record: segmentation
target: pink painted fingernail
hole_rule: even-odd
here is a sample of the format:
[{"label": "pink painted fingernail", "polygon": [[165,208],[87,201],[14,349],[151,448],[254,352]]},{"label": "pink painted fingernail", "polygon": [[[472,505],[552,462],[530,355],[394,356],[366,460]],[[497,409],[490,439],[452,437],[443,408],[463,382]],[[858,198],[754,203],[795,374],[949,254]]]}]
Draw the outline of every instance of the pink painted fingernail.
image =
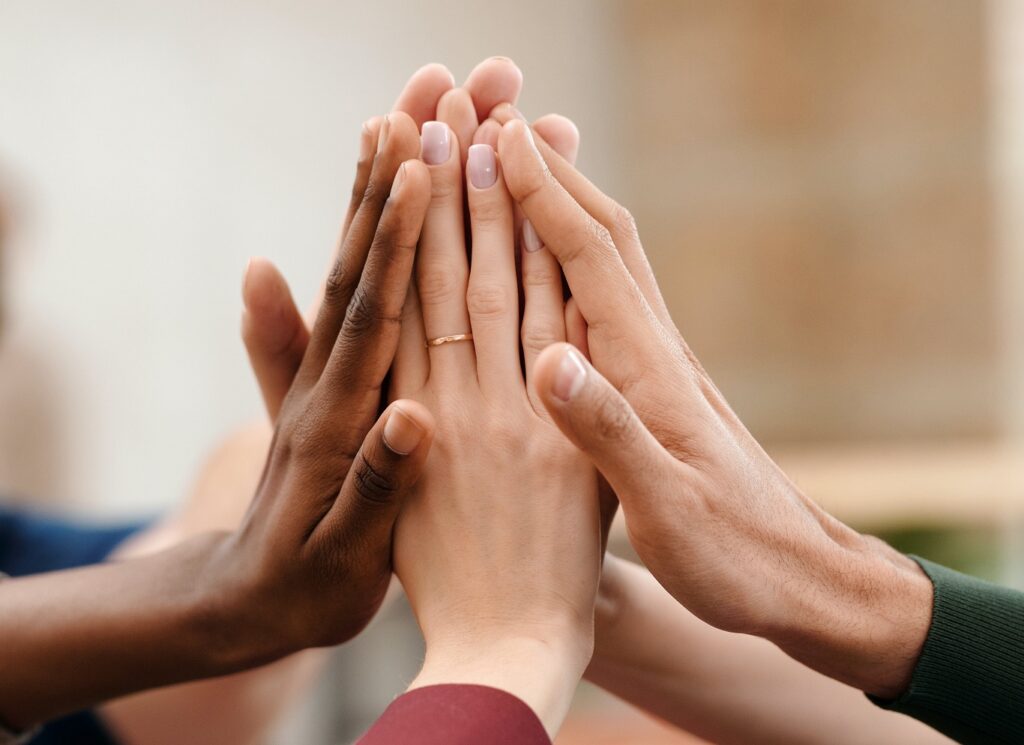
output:
[{"label": "pink painted fingernail", "polygon": [[468,151],[467,168],[472,185],[477,189],[486,189],[494,185],[496,181],[496,162],[494,150],[489,144],[478,144],[470,147]]},{"label": "pink painted fingernail", "polygon": [[531,223],[528,219],[524,219],[522,226],[522,236],[524,248],[528,252],[535,252],[542,249],[544,245]]},{"label": "pink painted fingernail", "polygon": [[384,426],[383,439],[388,448],[399,455],[407,455],[415,450],[424,437],[424,430],[398,406],[394,406]]},{"label": "pink painted fingernail", "polygon": [[562,358],[554,377],[552,384],[552,393],[561,400],[568,402],[579,392],[586,380],[586,369],[578,352],[572,348],[568,348]]},{"label": "pink painted fingernail", "polygon": [[449,128],[444,122],[431,121],[424,123],[422,130],[422,157],[424,162],[429,165],[437,165],[445,162],[449,159],[451,150],[450,143]]}]

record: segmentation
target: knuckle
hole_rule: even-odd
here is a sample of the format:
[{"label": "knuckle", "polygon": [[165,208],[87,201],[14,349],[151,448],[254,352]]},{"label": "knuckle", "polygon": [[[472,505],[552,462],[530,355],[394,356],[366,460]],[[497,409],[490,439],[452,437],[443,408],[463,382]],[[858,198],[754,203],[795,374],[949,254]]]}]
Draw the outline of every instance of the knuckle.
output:
[{"label": "knuckle", "polygon": [[360,285],[352,296],[347,309],[345,319],[345,325],[348,332],[354,335],[361,335],[369,332],[383,323],[390,320],[398,323],[398,318],[390,319],[386,318],[382,310],[379,298],[373,293],[368,292]]},{"label": "knuckle", "polygon": [[478,226],[485,226],[500,225],[511,220],[512,211],[509,202],[498,195],[493,195],[490,191],[483,194],[478,194],[473,198],[469,200],[469,209],[472,222]]},{"label": "knuckle", "polygon": [[431,180],[431,201],[434,206],[446,206],[457,200],[461,201],[461,184],[456,180],[445,175],[440,175],[435,172]]},{"label": "knuckle", "polygon": [[366,184],[362,194],[362,202],[379,208],[386,200],[391,189],[386,189],[379,179],[372,176]]},{"label": "knuckle", "polygon": [[343,258],[339,258],[333,266],[325,282],[324,291],[324,302],[331,305],[347,303],[353,291],[352,273],[348,269]]},{"label": "knuckle", "polygon": [[439,305],[448,303],[457,298],[459,291],[460,280],[455,273],[442,267],[437,268],[423,268],[418,279],[418,291],[421,304],[426,305]]},{"label": "knuckle", "polygon": [[527,324],[522,327],[521,340],[524,350],[537,355],[549,346],[562,340],[557,332],[558,330],[551,325],[539,324]]},{"label": "knuckle", "polygon": [[626,239],[631,240],[635,240],[638,236],[638,231],[635,219],[631,212],[622,205],[615,203],[612,211],[611,222],[615,232]]},{"label": "knuckle", "polygon": [[609,388],[603,387],[593,400],[594,426],[595,430],[601,440],[614,442],[623,445],[633,442],[637,434],[637,423],[631,412],[624,404],[621,398]]},{"label": "knuckle", "polygon": [[468,311],[473,317],[490,318],[502,317],[510,313],[512,308],[512,296],[508,290],[498,285],[490,284],[475,284],[471,283],[468,290],[466,299]]},{"label": "knuckle", "polygon": [[605,254],[610,250],[614,250],[614,242],[610,232],[605,226],[596,220],[590,219],[587,224],[587,239],[586,243],[587,249],[601,255]]},{"label": "knuckle", "polygon": [[525,264],[534,262],[524,262],[524,267],[522,273],[522,283],[524,288],[544,288],[549,287],[556,283],[561,284],[561,280],[560,273],[557,267],[547,262],[543,262],[544,266],[538,266],[526,267]]},{"label": "knuckle", "polygon": [[398,479],[386,470],[371,463],[365,456],[361,455],[358,464],[353,473],[353,485],[356,493],[362,500],[375,504],[390,503],[401,487]]}]

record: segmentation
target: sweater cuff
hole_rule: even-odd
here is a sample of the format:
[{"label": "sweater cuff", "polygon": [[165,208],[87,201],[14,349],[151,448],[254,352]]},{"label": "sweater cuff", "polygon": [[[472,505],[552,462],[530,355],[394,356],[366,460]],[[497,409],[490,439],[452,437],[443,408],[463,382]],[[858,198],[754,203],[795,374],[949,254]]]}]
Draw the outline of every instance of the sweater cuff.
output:
[{"label": "sweater cuff", "polygon": [[397,698],[359,741],[359,745],[477,745],[482,742],[491,745],[551,745],[551,741],[538,717],[528,705],[508,692],[485,686],[461,684],[444,684],[424,687],[410,691]]},{"label": "sweater cuff", "polygon": [[934,588],[932,620],[927,637],[907,690],[899,699],[887,701],[868,696],[878,706],[912,716],[962,743],[1004,743],[1024,741],[1024,593],[984,582],[917,557],[912,557],[932,580]]}]

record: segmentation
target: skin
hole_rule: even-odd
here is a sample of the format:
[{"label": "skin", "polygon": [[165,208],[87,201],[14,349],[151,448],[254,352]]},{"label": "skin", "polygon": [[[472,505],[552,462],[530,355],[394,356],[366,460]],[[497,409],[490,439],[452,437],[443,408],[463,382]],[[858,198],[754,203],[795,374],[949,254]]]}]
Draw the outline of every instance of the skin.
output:
[{"label": "skin", "polygon": [[[552,534],[551,507],[557,501],[571,513],[579,509],[580,481],[563,475],[562,488],[519,484],[527,498],[501,500],[502,512],[485,511],[477,499],[479,489],[472,479],[493,479],[494,463],[515,474],[506,481],[515,484],[523,461],[538,464],[537,474],[562,474],[573,461],[583,480],[594,480],[594,470],[583,466],[578,454],[552,430],[537,399],[528,392],[519,363],[520,340],[530,362],[550,341],[584,333],[581,316],[563,302],[560,269],[547,253],[522,255],[528,294],[520,327],[515,265],[515,212],[501,181],[485,191],[466,184],[475,272],[466,268],[463,200],[451,194],[462,190],[461,167],[469,148],[456,132],[465,131],[475,144],[496,144],[500,127],[493,119],[468,126],[475,112],[492,110],[456,88],[438,106],[438,116],[452,132],[451,158],[433,169],[436,184],[422,244],[431,247],[432,261],[421,262],[418,275],[425,284],[442,287],[453,283],[436,275],[450,271],[461,279],[454,292],[432,304],[442,314],[453,313],[490,346],[483,356],[483,368],[493,368],[491,376],[478,377],[480,354],[466,343],[431,350],[446,355],[453,350],[467,366],[451,367],[452,376],[441,378],[423,344],[423,317],[415,300],[404,310],[402,342],[393,372],[393,392],[408,390],[443,410],[462,393],[450,386],[465,383],[465,393],[476,396],[474,407],[464,407],[465,418],[446,427],[450,455],[437,458],[435,482],[441,484],[419,498],[421,518],[403,518],[407,538],[396,544],[396,555],[409,557],[402,575],[429,642],[425,667],[412,686],[457,682],[485,684],[514,693],[534,708],[550,732],[557,731],[589,655],[592,642],[593,585],[559,599],[575,565],[596,578],[600,549],[592,549],[591,559],[566,566],[570,552],[563,533]],[[259,294],[258,302],[247,302],[248,318],[243,329],[250,357],[269,409],[273,410],[294,375],[292,361],[304,353],[303,321],[281,276],[275,273],[250,284],[246,295]],[[473,454],[474,468],[454,469],[451,462],[476,449],[476,439],[465,435],[484,426],[493,430],[495,444],[526,435],[535,440],[530,452],[513,461],[499,448]],[[564,117],[548,114],[534,124],[565,156],[574,159],[580,142],[577,128]],[[536,575],[552,572],[559,580],[536,592],[513,567],[522,555],[538,557]],[[438,585],[454,585],[459,562],[482,562],[481,569],[456,595],[435,592]],[[461,541],[468,532],[481,538],[460,555],[436,553],[433,547]],[[570,522],[597,526],[579,537],[601,540],[596,513],[580,513]],[[480,624],[478,619],[507,611],[517,601],[522,612],[500,624]],[[446,507],[459,507],[463,519],[457,525],[442,517],[438,493],[448,494]],[[466,598],[478,604],[456,624],[447,609]],[[533,548],[526,552],[506,528],[513,522],[520,524],[519,536],[536,534]],[[504,406],[514,405],[519,418],[507,421]],[[504,305],[501,314],[488,307],[499,295]],[[504,588],[502,594],[479,593],[484,586]],[[504,553],[495,554],[492,539],[499,540]],[[419,563],[432,554],[437,563]],[[503,59],[482,66],[509,64]],[[532,606],[521,600],[536,595]],[[610,511],[602,518],[606,531]],[[552,460],[551,469],[538,466]]]},{"label": "skin", "polygon": [[886,743],[930,744],[951,743],[949,739],[914,719],[875,707],[860,691],[814,671],[794,660],[772,643],[754,636],[725,632],[704,623],[676,602],[651,574],[638,565],[606,555],[595,619],[597,644],[586,678],[633,704],[707,741],[727,745],[746,745],[752,742],[783,745]]},{"label": "skin", "polygon": [[416,123],[405,113],[393,113],[381,127],[380,144],[370,172],[368,192],[354,214],[341,251],[326,285],[325,298],[293,384],[282,405],[263,475],[242,526],[234,532],[209,532],[149,557],[3,582],[0,595],[5,611],[0,617],[1,719],[22,727],[131,691],[244,670],[308,647],[337,644],[357,634],[379,606],[391,576],[391,537],[401,498],[422,470],[433,431],[432,417],[416,401],[396,402],[378,418],[384,383],[398,339],[397,325],[389,320],[401,311],[411,277],[415,245],[430,196],[430,176],[419,161]]},{"label": "skin", "polygon": [[593,362],[567,344],[552,345],[537,359],[534,376],[540,397],[560,429],[591,458],[617,494],[625,513],[632,545],[661,584],[696,616],[722,630],[763,636],[799,661],[828,676],[884,698],[898,696],[907,685],[930,623],[932,587],[915,563],[879,541],[860,534],[830,516],[799,491],[756,442],[729,407],[671,321],[628,212],[597,189],[563,159],[536,140],[513,108],[491,114],[503,122],[498,148],[510,192],[562,268],[581,315],[587,323],[586,350]]},{"label": "skin", "polygon": [[[392,395],[415,399],[440,414],[435,451],[396,525],[395,566],[423,632],[427,649],[424,667],[411,688],[440,683],[476,683],[508,690],[532,707],[551,734],[557,732],[591,652],[593,605],[600,568],[601,532],[596,473],[530,399],[520,363],[520,338],[565,338],[561,277],[554,262],[541,269],[524,255],[525,303],[520,324],[512,203],[501,179],[481,188],[466,182],[472,240],[472,269],[466,259],[462,202],[463,178],[455,132],[449,131],[448,157],[431,167],[433,191],[417,258],[417,283],[402,319],[402,337],[393,372]],[[475,339],[426,348],[423,340],[471,330]],[[493,148],[480,143],[478,154],[493,158]],[[492,486],[481,494],[482,482]]]}]

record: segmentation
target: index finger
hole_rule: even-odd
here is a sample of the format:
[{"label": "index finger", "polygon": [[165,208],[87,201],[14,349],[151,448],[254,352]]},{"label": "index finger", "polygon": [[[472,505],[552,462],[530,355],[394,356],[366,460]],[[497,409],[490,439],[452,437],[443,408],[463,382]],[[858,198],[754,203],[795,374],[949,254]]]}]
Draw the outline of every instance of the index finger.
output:
[{"label": "index finger", "polygon": [[499,137],[499,147],[506,182],[513,197],[520,205],[544,244],[558,260],[584,317],[594,330],[605,324],[622,323],[622,318],[650,317],[652,312],[635,281],[624,264],[607,229],[578,204],[551,173],[536,146],[526,122],[516,119],[504,124]]}]

